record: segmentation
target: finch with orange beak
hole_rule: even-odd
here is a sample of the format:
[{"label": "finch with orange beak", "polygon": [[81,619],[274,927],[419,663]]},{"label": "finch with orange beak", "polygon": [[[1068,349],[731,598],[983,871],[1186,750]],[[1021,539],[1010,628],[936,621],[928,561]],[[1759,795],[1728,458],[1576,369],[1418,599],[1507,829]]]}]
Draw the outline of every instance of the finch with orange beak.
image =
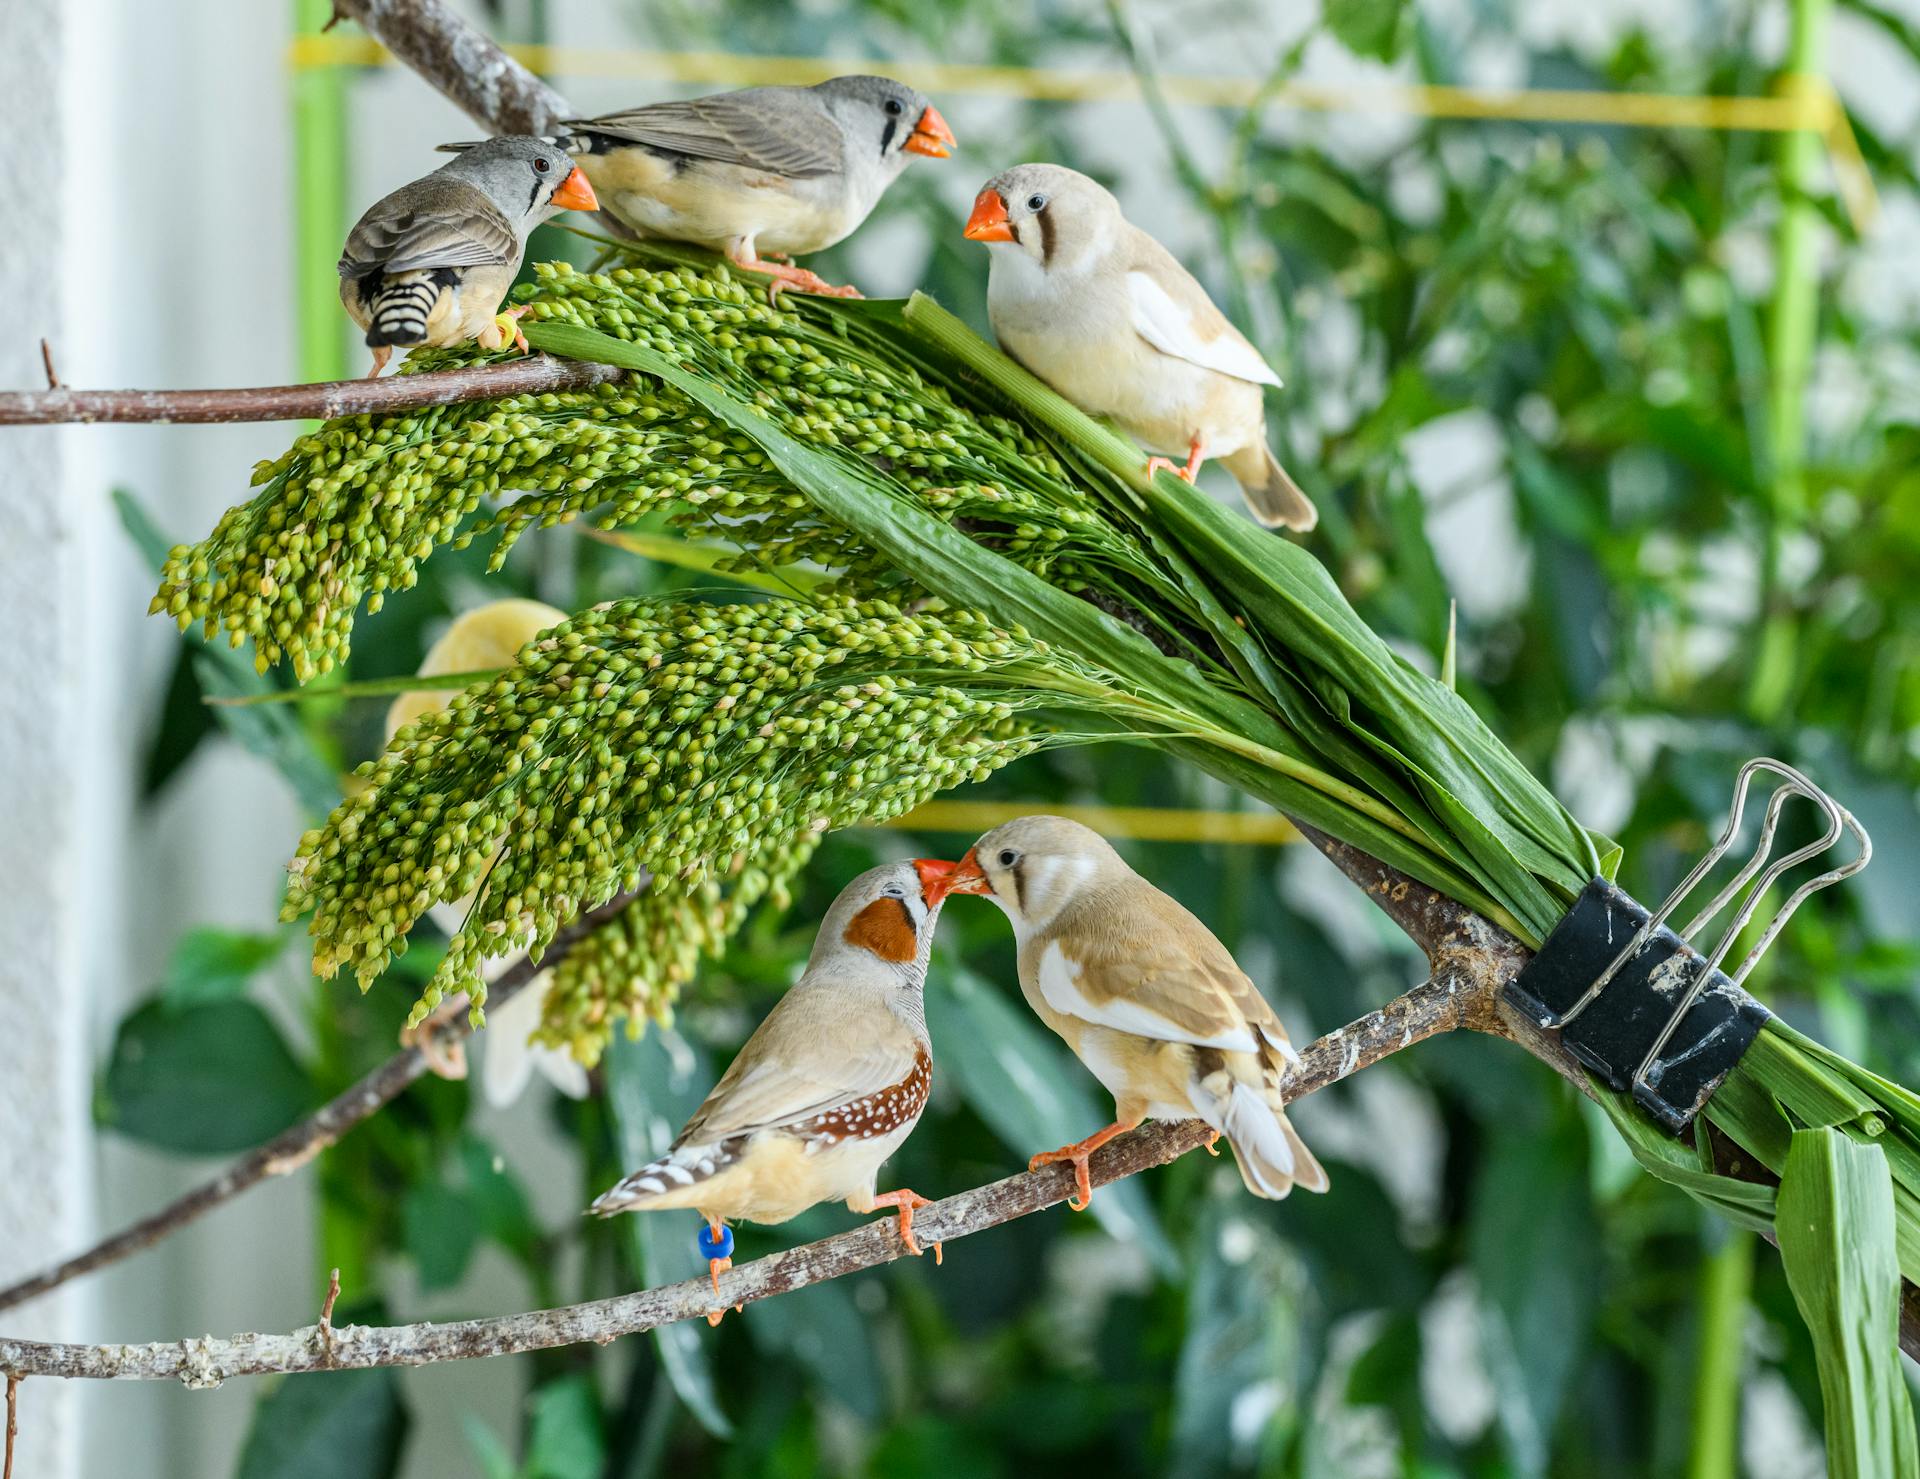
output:
[{"label": "finch with orange beak", "polygon": [[[826,914],[803,974],[753,1034],[665,1155],[628,1175],[591,1204],[596,1215],[693,1207],[706,1219],[716,1243],[729,1220],[779,1224],[824,1201],[841,1200],[857,1214],[893,1207],[904,1248],[918,1255],[912,1214],[928,1200],[907,1188],[876,1195],[877,1171],[913,1130],[930,1094],[932,1060],[922,995],[940,903],[937,891],[951,865],[894,863],[867,871],[845,888]],[[715,1291],[728,1258],[710,1259]]]},{"label": "finch with orange beak", "polygon": [[1083,411],[1110,419],[1149,450],[1148,473],[1165,467],[1191,483],[1205,459],[1218,459],[1237,480],[1252,511],[1264,524],[1308,531],[1318,522],[1315,508],[1277,461],[1266,441],[1264,387],[1280,388],[1281,380],[1165,247],[1125,218],[1114,195],[1083,174],[1052,164],[1028,164],[1009,169],[988,182],[976,199],[964,235],[990,247],[989,317],[1002,349]]},{"label": "finch with orange beak", "polygon": [[562,143],[577,157],[611,213],[638,235],[705,245],[746,269],[773,276],[773,296],[785,287],[838,296],[860,296],[853,287],[832,285],[805,269],[777,259],[825,250],[858,229],[886,190],[916,157],[946,158],[955,146],[954,135],[938,111],[919,91],[882,76],[837,77],[811,87],[772,86],[651,105],[568,123]]},{"label": "finch with orange beak", "polygon": [[1101,836],[1081,824],[1048,815],[1012,820],[985,834],[933,891],[937,900],[951,893],[983,894],[1008,916],[1016,936],[1020,989],[1033,1010],[1061,1037],[1115,1098],[1115,1121],[1079,1143],[1036,1155],[1028,1168],[1064,1161],[1074,1166],[1078,1194],[1069,1204],[1083,1211],[1091,1199],[1088,1159],[1096,1148],[1147,1119],[1201,1119],[1230,1142],[1246,1188],[1259,1198],[1282,1199],[1293,1186],[1324,1192],[1328,1176],[1285,1117],[1283,1090],[1287,1065],[1297,1061],[1283,1025],[1223,945],[1183,906],[1138,875]]},{"label": "finch with orange beak", "polygon": [[338,266],[341,300],[374,354],[370,377],[379,375],[396,347],[443,346],[474,340],[487,349],[500,349],[510,338],[523,353],[528,345],[516,322],[525,308],[500,313],[500,305],[518,273],[527,240],[535,227],[562,209],[595,211],[599,204],[586,177],[556,144],[535,137],[506,137],[462,147],[454,161],[382,198],[359,219],[348,238]]}]

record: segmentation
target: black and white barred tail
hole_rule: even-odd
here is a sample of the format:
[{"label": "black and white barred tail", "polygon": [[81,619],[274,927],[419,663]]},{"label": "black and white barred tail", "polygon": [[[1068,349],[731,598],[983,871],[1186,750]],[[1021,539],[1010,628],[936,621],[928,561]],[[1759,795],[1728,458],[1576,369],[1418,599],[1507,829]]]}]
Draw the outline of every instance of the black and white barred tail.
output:
[{"label": "black and white barred tail", "polygon": [[680,1146],[628,1175],[592,1202],[588,1212],[600,1216],[610,1216],[627,1211],[640,1209],[663,1198],[689,1190],[731,1166],[737,1158],[738,1142],[728,1142],[718,1145]]},{"label": "black and white barred tail", "polygon": [[428,273],[408,274],[403,278],[386,280],[371,294],[366,342],[370,348],[418,346],[426,341],[428,322],[442,293],[456,285],[456,274],[447,268]]}]

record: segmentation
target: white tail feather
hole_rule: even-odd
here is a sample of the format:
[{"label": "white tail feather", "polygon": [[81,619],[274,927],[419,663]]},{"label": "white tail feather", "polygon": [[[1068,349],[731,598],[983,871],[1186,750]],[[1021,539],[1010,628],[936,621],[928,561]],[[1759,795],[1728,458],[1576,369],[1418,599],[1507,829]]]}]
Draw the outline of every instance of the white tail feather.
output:
[{"label": "white tail feather", "polygon": [[722,1145],[680,1146],[626,1176],[592,1203],[589,1210],[593,1215],[608,1216],[632,1210],[691,1206],[695,1204],[694,1189],[728,1166],[734,1158]]},{"label": "white tail feather", "polygon": [[1249,1085],[1235,1082],[1226,1103],[1220,1125],[1234,1151],[1237,1164],[1249,1192],[1267,1199],[1283,1199],[1295,1184],[1314,1191],[1325,1190],[1328,1177],[1281,1112]]}]

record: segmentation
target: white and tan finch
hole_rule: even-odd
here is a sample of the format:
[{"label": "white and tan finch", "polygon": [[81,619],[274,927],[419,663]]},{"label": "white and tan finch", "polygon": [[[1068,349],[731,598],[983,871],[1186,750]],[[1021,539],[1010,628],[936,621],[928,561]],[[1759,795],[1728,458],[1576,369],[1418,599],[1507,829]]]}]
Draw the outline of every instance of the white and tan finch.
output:
[{"label": "white and tan finch", "polygon": [[1016,936],[1020,987],[1030,1006],[1071,1048],[1115,1098],[1115,1121],[1081,1142],[1035,1156],[1029,1166],[1068,1161],[1076,1171],[1079,1210],[1091,1200],[1088,1158],[1101,1144],[1147,1119],[1201,1119],[1230,1141],[1247,1190],[1264,1198],[1283,1198],[1293,1186],[1325,1191],[1327,1175],[1285,1117],[1283,1089],[1287,1065],[1296,1060],[1283,1025],[1225,948],[1190,911],[1133,871],[1103,837],[1078,823],[1049,815],[1012,820],[985,834],[933,891],[937,900],[951,893],[984,894],[1008,916]]},{"label": "white and tan finch", "polygon": [[[912,1132],[930,1092],[932,1061],[922,995],[940,903],[934,894],[946,865],[895,863],[868,870],[847,886],[827,912],[804,971],[752,1035],[665,1155],[631,1173],[591,1204],[596,1214],[696,1208],[716,1234],[730,1220],[778,1224],[821,1202],[839,1200],[858,1213],[894,1207],[902,1244],[918,1255],[911,1218],[928,1200],[905,1188],[876,1195],[878,1169]],[[715,1258],[715,1291],[724,1259]]]},{"label": "white and tan finch", "polygon": [[1280,379],[1161,242],[1127,221],[1113,195],[1090,178],[1059,165],[1031,164],[1012,168],[990,180],[977,197],[964,235],[990,246],[989,317],[1002,348],[1083,411],[1110,419],[1152,452],[1148,470],[1166,467],[1191,482],[1205,459],[1218,459],[1238,481],[1253,512],[1263,523],[1306,531],[1317,522],[1316,510],[1274,457],[1266,442],[1264,387],[1280,387]]}]

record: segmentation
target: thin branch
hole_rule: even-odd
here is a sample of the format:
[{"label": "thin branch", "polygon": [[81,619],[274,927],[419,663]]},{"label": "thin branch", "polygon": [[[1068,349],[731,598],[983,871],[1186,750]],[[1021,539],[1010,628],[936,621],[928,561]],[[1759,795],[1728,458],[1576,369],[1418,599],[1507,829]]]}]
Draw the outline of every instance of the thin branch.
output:
[{"label": "thin branch", "polygon": [[[164,1208],[57,1265],[0,1290],[0,1312],[19,1306],[81,1276],[148,1248],[260,1182],[292,1173],[430,1071],[430,1050],[416,1044],[403,1049],[310,1116],[233,1162],[219,1175],[184,1194]],[[543,971],[560,962],[577,941],[624,908],[633,895],[624,893],[561,929],[538,962],[522,958],[510,964],[488,987],[490,1003],[501,1006]],[[440,1027],[438,1036],[461,1043],[472,1031],[464,1015]]]},{"label": "thin branch", "polygon": [[183,390],[78,390],[59,387],[42,391],[0,392],[0,426],[64,423],[217,423],[325,419],[354,414],[386,412],[551,391],[578,390],[619,380],[624,373],[614,367],[539,355],[424,373],[285,386]]},{"label": "thin branch", "polygon": [[0,1469],[0,1479],[12,1479],[15,1444],[18,1430],[17,1415],[17,1395],[21,1377],[10,1372],[6,1379],[6,1410],[4,1444],[4,1467]]},{"label": "thin branch", "polygon": [[503,51],[492,39],[468,23],[442,0],[335,0],[332,23],[349,16],[481,126],[500,134],[546,134],[574,111],[563,97]]},{"label": "thin branch", "polygon": [[[600,1343],[871,1268],[905,1256],[890,1216],[847,1232],[739,1265],[722,1276],[718,1299],[705,1277],[589,1303],[488,1319],[379,1328],[312,1325],[284,1335],[251,1334],[140,1345],[88,1345],[0,1340],[0,1371],[75,1378],[176,1379],[191,1388],[209,1388],[229,1378],[274,1373],[402,1365],[507,1355],[590,1341]],[[1427,981],[1384,1007],[1307,1046],[1286,1088],[1290,1100],[1325,1087],[1421,1040],[1483,1020],[1485,1004],[1474,999],[1474,983],[1450,975]],[[947,1243],[1059,1204],[1075,1189],[1071,1167],[1054,1164],[955,1195],[918,1210],[913,1221],[920,1241]],[[1198,1120],[1152,1124],[1103,1146],[1090,1163],[1096,1188],[1168,1162],[1206,1142],[1212,1131]]]}]

